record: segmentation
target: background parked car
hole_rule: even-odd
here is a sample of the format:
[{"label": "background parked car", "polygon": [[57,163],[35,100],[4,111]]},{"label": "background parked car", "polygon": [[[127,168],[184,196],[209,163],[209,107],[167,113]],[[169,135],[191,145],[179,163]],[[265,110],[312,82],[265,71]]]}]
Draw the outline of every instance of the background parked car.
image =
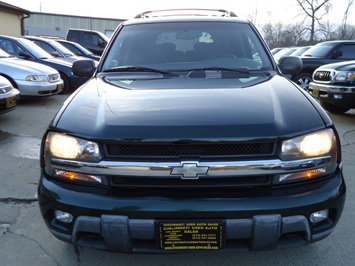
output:
[{"label": "background parked car", "polygon": [[281,58],[289,55],[298,49],[297,47],[288,47],[290,48],[285,48],[281,50],[273,55],[276,62],[278,62],[280,59]]},{"label": "background parked car", "polygon": [[312,80],[312,75],[315,69],[323,65],[333,63],[344,61],[355,60],[355,40],[350,41],[341,40],[337,41],[328,41],[317,44],[312,47],[302,54],[301,58],[303,62],[303,67],[301,72],[292,76],[291,79],[300,86],[304,89],[308,91],[309,84]]},{"label": "background parked car", "polygon": [[315,70],[312,77],[313,81],[309,85],[309,89],[312,95],[316,98],[318,98],[321,105],[326,110],[333,113],[340,114],[344,113],[351,109],[355,108],[355,60],[353,61],[348,61],[324,65]]},{"label": "background parked car", "polygon": [[96,61],[99,61],[101,57],[95,54],[78,43],[62,39],[55,40],[68,49],[73,53],[76,55],[92,59]]},{"label": "background parked car", "polygon": [[39,63],[28,61],[12,56],[0,49],[0,74],[7,78],[12,84],[16,88],[20,91],[21,96],[47,96],[56,94],[62,91],[63,85],[63,81],[60,76],[59,72],[53,68]]},{"label": "background parked car", "polygon": [[34,43],[53,56],[57,58],[65,60],[72,63],[78,60],[86,59],[87,58],[76,55],[68,49],[61,44],[59,43],[55,40],[47,38],[32,36],[22,36],[22,38],[25,38],[34,42]]},{"label": "background parked car", "polygon": [[276,55],[275,54],[285,48],[283,47],[278,47],[271,49],[271,51],[272,55]]},{"label": "background parked car", "polygon": [[16,101],[19,97],[19,91],[12,86],[11,82],[4,77],[0,75],[0,114],[11,111],[12,110],[16,108]]},{"label": "background parked car", "polygon": [[300,56],[305,52],[313,46],[302,46],[304,47],[299,47],[294,51],[289,55],[291,56]]},{"label": "background parked car", "polygon": [[98,55],[102,55],[103,51],[105,47],[109,41],[109,39],[106,35],[101,32],[92,30],[76,29],[69,29],[67,33],[66,38],[67,40],[76,42],[80,44],[89,50]]},{"label": "background parked car", "polygon": [[56,69],[59,73],[64,83],[62,93],[66,93],[71,88],[76,88],[86,82],[89,78],[78,77],[72,73],[72,63],[63,60],[57,59],[52,56],[33,42],[24,38],[14,37],[4,35],[0,35],[0,48],[1,48],[8,53],[17,57],[31,61],[41,63]]}]

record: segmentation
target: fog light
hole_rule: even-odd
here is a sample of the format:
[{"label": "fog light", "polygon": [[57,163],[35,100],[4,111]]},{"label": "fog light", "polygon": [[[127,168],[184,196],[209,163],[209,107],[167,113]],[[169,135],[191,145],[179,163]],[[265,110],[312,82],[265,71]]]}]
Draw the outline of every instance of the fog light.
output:
[{"label": "fog light", "polygon": [[341,99],[344,97],[341,95],[335,94],[333,95],[334,99]]},{"label": "fog light", "polygon": [[329,210],[327,208],[326,210],[322,210],[311,214],[310,216],[310,220],[313,224],[318,223],[328,218],[329,214]]},{"label": "fog light", "polygon": [[71,223],[73,219],[73,216],[69,213],[64,212],[59,210],[55,210],[55,219],[61,222],[66,223]]}]

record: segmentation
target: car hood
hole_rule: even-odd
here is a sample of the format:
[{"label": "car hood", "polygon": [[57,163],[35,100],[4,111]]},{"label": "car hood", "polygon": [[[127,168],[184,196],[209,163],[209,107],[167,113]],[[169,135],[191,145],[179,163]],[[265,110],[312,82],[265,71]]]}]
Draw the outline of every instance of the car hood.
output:
[{"label": "car hood", "polygon": [[3,72],[12,77],[17,77],[24,74],[29,75],[29,74],[36,75],[48,75],[58,73],[58,71],[48,66],[38,63],[25,60],[17,58],[3,58],[1,59],[0,60],[0,64],[1,68],[0,72]]},{"label": "car hood", "polygon": [[317,69],[332,69],[340,71],[354,71],[355,69],[355,60],[351,61],[339,62],[337,63],[327,64],[320,67]]},{"label": "car hood", "polygon": [[74,56],[76,55],[72,56],[60,57],[56,58],[59,60],[64,60],[64,61],[72,63],[78,60],[82,60],[87,59],[87,58],[80,56]]},{"label": "car hood", "polygon": [[[147,141],[182,141],[191,140],[198,141],[266,139],[280,137],[289,137],[324,128],[325,124],[321,116],[310,102],[317,103],[289,81],[280,76],[274,76],[258,84],[244,88],[233,86],[234,79],[216,79],[209,82],[224,85],[217,88],[195,88],[196,79],[186,79],[181,83],[181,89],[156,89],[162,80],[151,80],[151,89],[128,89],[112,85],[98,78],[93,78],[67,100],[53,121],[52,126],[59,130],[85,138],[98,139]],[[203,82],[208,79],[197,79]]]},{"label": "car hood", "polygon": [[47,63],[48,64],[55,65],[53,66],[58,65],[59,65],[63,67],[63,66],[65,67],[72,68],[73,63],[62,59],[56,58],[43,58],[45,59],[40,59],[40,61],[43,61]]}]

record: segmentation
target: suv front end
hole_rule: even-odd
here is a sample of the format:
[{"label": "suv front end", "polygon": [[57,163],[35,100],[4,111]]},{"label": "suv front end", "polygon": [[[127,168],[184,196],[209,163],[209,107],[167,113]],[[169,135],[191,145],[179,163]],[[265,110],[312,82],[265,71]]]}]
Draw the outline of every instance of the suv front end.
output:
[{"label": "suv front end", "polygon": [[[284,77],[279,70],[299,69],[298,58],[283,58],[277,67],[256,29],[248,22],[233,17],[197,16],[170,16],[161,18],[147,18],[143,16],[120,25],[114,34],[93,77],[66,101],[45,132],[41,148],[41,177],[38,188],[39,205],[44,219],[50,231],[59,239],[80,246],[129,253],[158,253],[212,251],[228,252],[269,250],[306,245],[323,239],[333,231],[341,215],[345,200],[346,188],[343,177],[339,137],[330,118],[311,96]],[[74,73],[91,75],[95,68],[90,61],[74,62]],[[171,45],[162,45],[166,42],[175,42],[176,50],[169,50]]]},{"label": "suv front end", "polygon": [[333,113],[340,114],[344,113],[351,109],[355,108],[355,61],[345,61],[345,62],[323,65],[315,70],[312,77],[312,81],[309,86],[311,95],[319,100],[324,109]]}]

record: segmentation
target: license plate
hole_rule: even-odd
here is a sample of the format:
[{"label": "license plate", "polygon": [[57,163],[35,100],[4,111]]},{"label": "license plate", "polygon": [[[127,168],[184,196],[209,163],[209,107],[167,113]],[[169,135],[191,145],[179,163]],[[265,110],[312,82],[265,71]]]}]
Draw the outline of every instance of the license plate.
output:
[{"label": "license plate", "polygon": [[158,221],[157,224],[158,225],[159,241],[160,248],[171,251],[186,250],[217,250],[223,248],[225,236],[225,221],[195,221],[191,222],[169,221]]},{"label": "license plate", "polygon": [[60,92],[63,90],[63,86],[64,85],[61,84],[57,85],[57,89],[59,93]]},{"label": "license plate", "polygon": [[12,107],[16,106],[16,101],[15,97],[9,97],[11,98],[7,98],[6,101],[6,109],[12,108]]},{"label": "license plate", "polygon": [[320,97],[319,96],[319,89],[312,89],[312,96],[316,98]]}]

